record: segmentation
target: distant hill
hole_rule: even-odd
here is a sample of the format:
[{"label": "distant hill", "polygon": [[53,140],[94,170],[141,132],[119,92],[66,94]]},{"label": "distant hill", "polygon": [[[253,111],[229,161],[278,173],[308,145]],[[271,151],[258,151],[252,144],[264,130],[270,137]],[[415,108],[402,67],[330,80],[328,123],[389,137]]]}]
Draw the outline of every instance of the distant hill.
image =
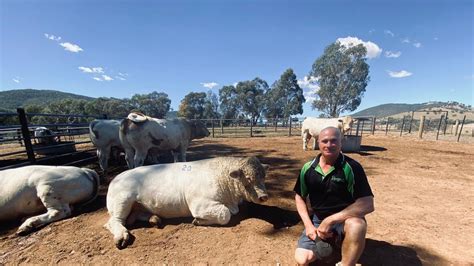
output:
[{"label": "distant hill", "polygon": [[16,108],[20,107],[24,107],[31,104],[46,104],[60,100],[69,98],[78,100],[80,99],[89,101],[95,98],[85,96],[68,93],[52,90],[21,89],[20,90],[16,90],[0,91],[0,95],[1,109],[4,110],[16,111]]},{"label": "distant hill", "polygon": [[471,106],[456,102],[426,102],[428,103],[410,104],[397,104],[393,103],[380,105],[362,110],[356,113],[352,114],[352,116],[374,116],[380,118],[389,116],[401,118],[405,115],[408,115],[410,112],[415,111],[415,118],[423,115],[427,118],[438,118],[447,111],[448,113],[448,119],[462,119],[464,114],[469,121],[470,120],[474,119],[474,110]]}]

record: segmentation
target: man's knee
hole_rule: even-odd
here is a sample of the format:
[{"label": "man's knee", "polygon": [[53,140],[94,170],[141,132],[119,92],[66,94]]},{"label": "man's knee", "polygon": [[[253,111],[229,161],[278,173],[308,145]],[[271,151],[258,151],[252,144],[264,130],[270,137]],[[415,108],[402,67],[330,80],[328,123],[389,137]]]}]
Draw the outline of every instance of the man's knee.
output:
[{"label": "man's knee", "polygon": [[315,260],[316,260],[316,258],[313,252],[310,250],[305,249],[301,248],[297,248],[295,251],[295,259],[298,265],[306,265]]},{"label": "man's knee", "polygon": [[367,229],[367,223],[365,219],[363,218],[356,217],[352,217],[345,220],[344,224],[344,228],[345,234],[362,234],[365,236]]}]

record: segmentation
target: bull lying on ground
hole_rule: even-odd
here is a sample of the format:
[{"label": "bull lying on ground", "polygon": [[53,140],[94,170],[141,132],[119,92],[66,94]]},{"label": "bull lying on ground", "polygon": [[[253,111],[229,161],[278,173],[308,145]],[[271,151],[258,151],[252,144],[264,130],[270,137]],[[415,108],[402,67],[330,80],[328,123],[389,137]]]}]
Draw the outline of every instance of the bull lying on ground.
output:
[{"label": "bull lying on ground", "polygon": [[174,162],[178,162],[178,155],[181,155],[181,161],[186,162],[186,151],[192,139],[207,138],[210,134],[205,125],[198,121],[192,121],[184,119],[171,119],[173,120],[152,118],[138,113],[131,113],[127,118],[122,121],[120,129],[120,139],[125,151],[125,158],[130,169],[143,165],[149,150],[153,148],[155,154],[159,151],[172,151],[174,158]]},{"label": "bull lying on ground", "polygon": [[129,243],[130,235],[124,223],[131,224],[136,220],[149,221],[157,224],[161,218],[194,217],[193,224],[197,225],[226,224],[230,221],[231,215],[239,212],[238,204],[242,199],[256,203],[265,201],[268,197],[264,183],[265,174],[267,166],[260,163],[256,157],[239,158],[233,157],[219,157],[211,159],[182,163],[161,164],[141,167],[126,171],[116,177],[110,184],[107,195],[107,208],[111,218],[105,226],[114,236],[114,242],[118,248],[125,248]]},{"label": "bull lying on ground", "polygon": [[71,215],[71,204],[86,204],[97,198],[99,183],[99,178],[96,172],[90,169],[67,166],[26,166],[19,168],[11,169],[0,171],[0,221],[11,220],[36,214],[46,211],[46,213],[28,218],[17,230],[17,234],[25,234],[34,229],[55,221],[62,219]]},{"label": "bull lying on ground", "polygon": [[313,137],[313,150],[316,149],[316,144],[319,134],[321,130],[327,127],[334,127],[339,128],[343,134],[347,133],[351,130],[354,119],[350,115],[345,117],[335,118],[321,118],[307,117],[303,122],[301,130],[302,130],[303,150],[307,150],[307,144],[309,140]]}]

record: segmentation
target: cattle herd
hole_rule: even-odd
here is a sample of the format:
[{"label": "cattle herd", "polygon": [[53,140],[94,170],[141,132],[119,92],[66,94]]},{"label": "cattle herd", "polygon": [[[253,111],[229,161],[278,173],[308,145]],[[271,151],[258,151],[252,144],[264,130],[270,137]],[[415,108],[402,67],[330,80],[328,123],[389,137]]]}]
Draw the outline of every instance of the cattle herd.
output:
[{"label": "cattle herd", "polygon": [[[116,158],[118,152],[123,151],[129,169],[116,176],[109,185],[106,200],[106,205],[110,218],[104,226],[112,233],[115,245],[120,249],[130,244],[130,234],[126,227],[136,221],[146,221],[152,224],[159,224],[162,218],[193,217],[193,225],[228,224],[231,216],[237,214],[242,200],[258,203],[265,201],[268,196],[264,182],[268,165],[263,164],[255,157],[220,157],[190,162],[186,162],[186,151],[192,140],[207,137],[210,133],[201,122],[183,119],[158,119],[149,117],[139,113],[132,113],[122,120],[95,120],[90,123],[90,139],[96,147],[101,169],[106,173],[110,157]],[[68,166],[40,166],[35,165],[0,171],[0,221],[29,217],[19,227],[17,234],[24,235],[47,224],[70,216],[73,207],[87,204],[97,197],[100,183],[98,174],[91,169]],[[336,126],[346,133],[352,125],[352,118],[346,117],[338,119],[328,119],[306,118],[302,128],[303,146],[306,151],[307,141],[312,137],[316,139],[321,129],[328,126]],[[159,164],[158,155],[163,152],[171,152],[175,163]],[[143,166],[146,159],[152,165]]]}]

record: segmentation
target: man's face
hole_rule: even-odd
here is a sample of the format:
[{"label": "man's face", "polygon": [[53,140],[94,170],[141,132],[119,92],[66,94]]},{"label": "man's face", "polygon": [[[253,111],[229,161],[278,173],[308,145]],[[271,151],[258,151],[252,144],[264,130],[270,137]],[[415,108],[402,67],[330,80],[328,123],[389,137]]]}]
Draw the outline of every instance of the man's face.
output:
[{"label": "man's face", "polygon": [[321,132],[318,138],[318,143],[319,149],[323,156],[329,158],[337,157],[340,153],[342,144],[341,143],[341,137],[339,133],[338,135],[337,129],[326,129]]}]

